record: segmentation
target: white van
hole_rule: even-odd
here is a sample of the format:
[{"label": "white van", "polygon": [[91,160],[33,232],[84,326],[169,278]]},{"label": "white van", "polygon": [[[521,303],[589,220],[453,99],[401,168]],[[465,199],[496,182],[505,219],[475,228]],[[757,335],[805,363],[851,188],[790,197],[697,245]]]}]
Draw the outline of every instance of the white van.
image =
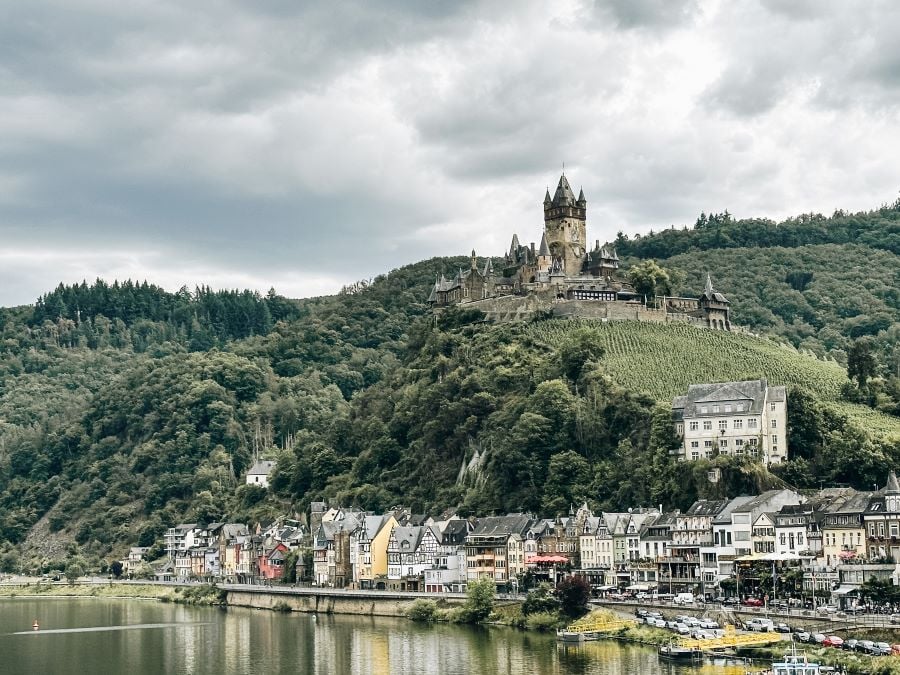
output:
[{"label": "white van", "polygon": [[682,605],[687,604],[693,604],[695,599],[692,593],[679,593],[674,596],[673,603]]}]

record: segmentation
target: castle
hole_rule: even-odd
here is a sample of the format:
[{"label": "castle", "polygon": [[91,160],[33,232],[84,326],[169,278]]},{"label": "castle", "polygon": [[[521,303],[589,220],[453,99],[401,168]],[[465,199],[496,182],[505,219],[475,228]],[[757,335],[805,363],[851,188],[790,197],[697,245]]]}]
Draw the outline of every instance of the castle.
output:
[{"label": "castle", "polygon": [[566,176],[562,174],[553,197],[546,191],[544,202],[544,229],[539,246],[521,244],[517,235],[513,235],[509,250],[503,257],[502,268],[496,271],[490,257],[480,266],[473,249],[468,270],[461,270],[449,280],[442,275],[434,285],[427,301],[435,312],[454,304],[484,311],[489,320],[504,320],[525,318],[539,311],[548,311],[558,316],[611,319],[631,319],[655,321],[686,321],[714,329],[731,330],[730,303],[724,295],[714,289],[708,274],[704,291],[699,298],[681,297],[642,298],[619,270],[619,259],[614,249],[597,241],[593,249],[588,251],[586,227],[587,202],[582,189],[576,199]]}]

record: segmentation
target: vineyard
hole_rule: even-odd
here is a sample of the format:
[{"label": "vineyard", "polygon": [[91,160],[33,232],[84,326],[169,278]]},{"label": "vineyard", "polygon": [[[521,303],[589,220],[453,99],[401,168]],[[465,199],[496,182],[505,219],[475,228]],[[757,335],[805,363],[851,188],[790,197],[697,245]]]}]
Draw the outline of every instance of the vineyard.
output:
[{"label": "vineyard", "polygon": [[615,382],[632,391],[645,393],[660,401],[670,401],[675,395],[684,394],[691,383],[731,381],[765,378],[773,385],[801,386],[812,391],[876,433],[900,436],[900,421],[862,406],[839,401],[840,386],[846,381],[846,371],[836,362],[822,361],[769,339],[744,334],[705,330],[682,324],[658,324],[641,322],[561,321],[537,322],[529,328],[532,339],[550,348],[560,343],[568,332],[580,327],[590,327],[600,334],[606,352],[603,358],[605,370]]}]

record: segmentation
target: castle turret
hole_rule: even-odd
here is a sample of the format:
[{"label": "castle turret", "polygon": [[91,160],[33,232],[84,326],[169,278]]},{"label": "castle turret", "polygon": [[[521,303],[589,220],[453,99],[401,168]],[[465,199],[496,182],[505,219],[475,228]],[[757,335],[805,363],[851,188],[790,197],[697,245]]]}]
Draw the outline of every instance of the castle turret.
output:
[{"label": "castle turret", "polygon": [[562,174],[552,200],[548,203],[545,196],[544,205],[545,233],[552,255],[560,259],[566,276],[580,275],[586,251],[586,201],[582,190],[577,200],[574,195],[564,173]]},{"label": "castle turret", "polygon": [[700,297],[698,303],[704,319],[707,321],[708,327],[726,330],[730,330],[730,303],[724,295],[713,288],[711,277],[708,272],[703,294]]},{"label": "castle turret", "polygon": [[546,233],[543,232],[536,258],[537,272],[539,279],[545,281],[549,274],[552,264],[552,256],[547,239]]}]

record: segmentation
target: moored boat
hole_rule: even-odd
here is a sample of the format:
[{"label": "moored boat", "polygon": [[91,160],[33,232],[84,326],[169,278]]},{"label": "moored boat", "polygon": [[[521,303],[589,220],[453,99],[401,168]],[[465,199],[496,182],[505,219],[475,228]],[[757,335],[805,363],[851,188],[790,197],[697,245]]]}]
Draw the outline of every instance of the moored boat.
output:
[{"label": "moored boat", "polygon": [[662,658],[676,660],[690,660],[697,659],[702,657],[702,652],[697,649],[669,644],[667,645],[660,645],[658,649],[658,655]]}]

